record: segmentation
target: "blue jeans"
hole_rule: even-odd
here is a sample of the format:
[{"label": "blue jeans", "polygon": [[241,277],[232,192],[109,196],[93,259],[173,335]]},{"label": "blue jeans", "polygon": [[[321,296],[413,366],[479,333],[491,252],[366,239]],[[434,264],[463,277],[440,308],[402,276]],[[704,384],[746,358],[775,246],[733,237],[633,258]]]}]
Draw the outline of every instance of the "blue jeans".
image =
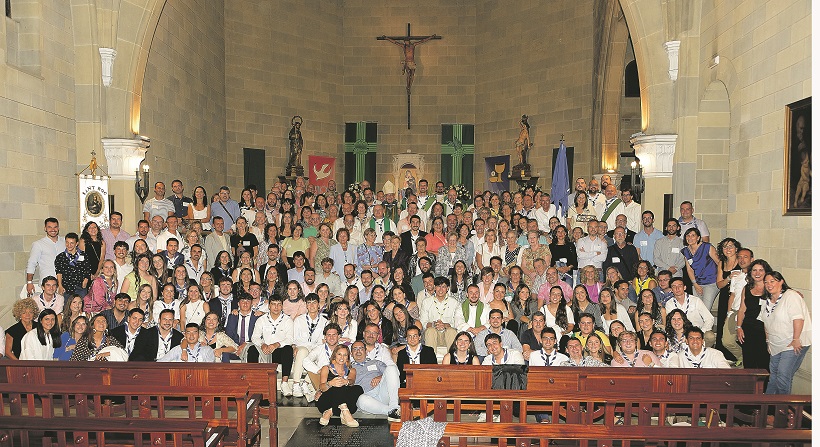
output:
[{"label": "blue jeans", "polygon": [[805,346],[801,349],[800,354],[795,354],[793,349],[790,348],[787,350],[771,356],[770,361],[770,378],[765,393],[768,394],[791,394],[792,382],[795,374],[811,346]]},{"label": "blue jeans", "polygon": [[[693,289],[694,295],[699,297],[703,302],[706,306],[709,311],[712,312],[712,307],[715,301],[719,294],[719,290],[716,285],[716,283],[712,283],[710,284],[700,285],[703,290],[703,294],[698,294],[696,290]],[[709,330],[713,330],[713,328],[702,328],[704,331]]]}]

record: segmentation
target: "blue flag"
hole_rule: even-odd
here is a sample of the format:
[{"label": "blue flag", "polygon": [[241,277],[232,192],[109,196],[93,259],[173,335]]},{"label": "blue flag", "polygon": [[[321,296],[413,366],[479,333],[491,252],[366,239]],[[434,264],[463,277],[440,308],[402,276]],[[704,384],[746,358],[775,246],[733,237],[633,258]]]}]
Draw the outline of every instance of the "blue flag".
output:
[{"label": "blue flag", "polygon": [[561,140],[555,166],[553,168],[553,175],[551,189],[551,197],[552,201],[557,207],[562,216],[566,216],[569,206],[569,199],[570,187],[567,160],[566,146],[563,140]]}]

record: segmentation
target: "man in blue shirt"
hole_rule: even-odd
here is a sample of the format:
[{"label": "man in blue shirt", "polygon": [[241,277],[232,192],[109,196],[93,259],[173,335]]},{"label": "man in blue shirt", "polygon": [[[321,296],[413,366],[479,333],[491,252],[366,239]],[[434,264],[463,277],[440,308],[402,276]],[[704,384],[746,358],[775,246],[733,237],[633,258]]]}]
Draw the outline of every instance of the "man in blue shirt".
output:
[{"label": "man in blue shirt", "polygon": [[633,237],[633,243],[637,250],[641,259],[649,261],[650,263],[654,265],[654,250],[655,242],[663,237],[662,232],[654,228],[654,213],[648,210],[643,212],[641,217],[642,229]]},{"label": "man in blue shirt", "polygon": [[211,224],[214,224],[213,220],[217,217],[222,217],[226,225],[226,232],[230,234],[232,233],[237,218],[240,217],[240,209],[238,203],[230,198],[230,189],[226,186],[221,186],[219,192],[219,199],[211,204]]}]

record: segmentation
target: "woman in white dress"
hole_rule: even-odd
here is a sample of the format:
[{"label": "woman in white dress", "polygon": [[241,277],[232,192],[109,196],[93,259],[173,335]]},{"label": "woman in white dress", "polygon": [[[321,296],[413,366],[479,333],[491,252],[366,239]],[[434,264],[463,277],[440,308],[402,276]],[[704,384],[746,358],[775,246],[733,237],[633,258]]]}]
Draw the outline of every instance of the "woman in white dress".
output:
[{"label": "woman in white dress", "polygon": [[197,186],[194,190],[191,206],[188,207],[188,213],[186,217],[187,221],[196,221],[201,222],[204,230],[211,231],[211,226],[210,222],[211,218],[211,211],[209,206],[205,189],[201,186]]},{"label": "woman in white dress", "polygon": [[205,316],[209,311],[209,305],[202,298],[202,290],[200,285],[196,284],[192,284],[188,286],[188,293],[186,299],[185,298],[179,308],[180,320],[180,327],[185,328],[187,323],[192,322],[197,324],[201,324]]},{"label": "woman in white dress", "polygon": [[57,316],[53,309],[45,309],[38,316],[39,326],[24,335],[21,342],[21,353],[19,357],[20,360],[53,360],[54,352],[54,347],[61,347],[61,334],[57,322]]}]

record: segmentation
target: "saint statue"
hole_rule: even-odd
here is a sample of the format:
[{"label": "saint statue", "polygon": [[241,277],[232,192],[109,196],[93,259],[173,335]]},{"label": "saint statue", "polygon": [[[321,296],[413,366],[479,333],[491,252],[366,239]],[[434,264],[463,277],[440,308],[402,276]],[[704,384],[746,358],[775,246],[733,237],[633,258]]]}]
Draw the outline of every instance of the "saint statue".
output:
[{"label": "saint statue", "polygon": [[293,116],[291,121],[292,127],[289,133],[289,157],[288,168],[295,167],[301,167],[301,157],[304,143],[300,129],[303,121],[301,116]]},{"label": "saint statue", "polygon": [[524,169],[525,166],[528,172],[529,166],[527,159],[528,152],[532,145],[529,134],[530,125],[528,123],[528,116],[523,114],[520,123],[521,129],[517,140],[515,140],[514,144],[519,160],[519,164],[513,170]]}]

